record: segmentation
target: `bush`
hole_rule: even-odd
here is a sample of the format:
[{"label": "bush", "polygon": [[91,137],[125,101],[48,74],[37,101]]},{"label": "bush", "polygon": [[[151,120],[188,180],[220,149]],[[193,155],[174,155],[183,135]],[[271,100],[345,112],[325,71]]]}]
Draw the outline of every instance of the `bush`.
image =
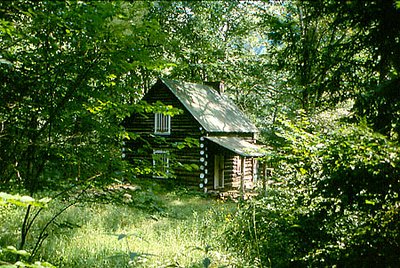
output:
[{"label": "bush", "polygon": [[275,183],[271,184],[268,196],[243,204],[231,225],[227,234],[230,246],[237,249],[248,258],[256,260],[255,264],[261,266],[279,267],[294,266],[397,266],[399,262],[400,204],[398,195],[400,182],[400,152],[398,144],[390,141],[383,136],[373,132],[366,125],[336,125],[332,128],[311,126],[303,121],[299,126],[286,122],[278,135],[285,141],[276,154],[272,155],[268,161],[276,166]]}]

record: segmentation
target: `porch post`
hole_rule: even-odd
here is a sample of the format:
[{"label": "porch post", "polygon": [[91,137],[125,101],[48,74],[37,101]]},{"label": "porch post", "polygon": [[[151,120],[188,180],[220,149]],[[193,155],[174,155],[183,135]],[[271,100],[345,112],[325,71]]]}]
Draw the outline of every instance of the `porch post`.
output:
[{"label": "porch post", "polygon": [[244,199],[245,190],[244,187],[245,171],[246,167],[245,166],[245,159],[247,159],[243,156],[240,156],[241,161],[241,165],[242,169],[240,181],[240,194],[243,199]]},{"label": "porch post", "polygon": [[267,166],[266,162],[263,162],[263,183],[262,181],[263,187],[263,192],[266,197],[267,194],[267,188],[266,184],[267,180]]}]

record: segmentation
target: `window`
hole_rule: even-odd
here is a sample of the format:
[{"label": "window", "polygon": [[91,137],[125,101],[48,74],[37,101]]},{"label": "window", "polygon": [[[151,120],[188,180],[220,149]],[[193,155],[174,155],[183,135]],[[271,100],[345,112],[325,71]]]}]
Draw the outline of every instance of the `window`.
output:
[{"label": "window", "polygon": [[156,113],[155,116],[155,134],[168,135],[170,134],[171,130],[171,116],[169,115],[165,115],[161,113]]},{"label": "window", "polygon": [[169,171],[169,153],[168,151],[160,150],[157,150],[153,151],[153,164],[154,172],[153,177],[158,178],[164,178],[168,177]]}]

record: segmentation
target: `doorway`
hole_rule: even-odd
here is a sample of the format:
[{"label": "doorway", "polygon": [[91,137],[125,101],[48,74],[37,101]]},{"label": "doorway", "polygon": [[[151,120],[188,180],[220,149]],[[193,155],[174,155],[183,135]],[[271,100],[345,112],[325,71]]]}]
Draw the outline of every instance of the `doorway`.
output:
[{"label": "doorway", "polygon": [[222,155],[215,155],[214,162],[214,189],[223,188],[224,186],[224,156]]}]

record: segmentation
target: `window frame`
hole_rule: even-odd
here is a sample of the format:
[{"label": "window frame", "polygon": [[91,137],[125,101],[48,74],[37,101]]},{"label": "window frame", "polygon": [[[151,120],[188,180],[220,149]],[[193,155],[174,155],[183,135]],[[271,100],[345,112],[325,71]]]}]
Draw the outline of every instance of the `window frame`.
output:
[{"label": "window frame", "polygon": [[[169,151],[167,150],[153,150],[152,158],[153,162],[153,170],[154,170],[153,174],[153,178],[168,178],[170,173],[169,169],[170,167],[170,162]],[[155,155],[159,155],[160,158],[156,159],[155,156]],[[157,165],[157,161],[160,161],[161,165]],[[161,170],[157,170],[160,166],[163,169]],[[156,174],[156,172],[160,172],[164,174]]]},{"label": "window frame", "polygon": [[170,135],[171,133],[171,117],[170,115],[166,115],[162,113],[155,113],[154,120],[154,133],[158,135]]}]

